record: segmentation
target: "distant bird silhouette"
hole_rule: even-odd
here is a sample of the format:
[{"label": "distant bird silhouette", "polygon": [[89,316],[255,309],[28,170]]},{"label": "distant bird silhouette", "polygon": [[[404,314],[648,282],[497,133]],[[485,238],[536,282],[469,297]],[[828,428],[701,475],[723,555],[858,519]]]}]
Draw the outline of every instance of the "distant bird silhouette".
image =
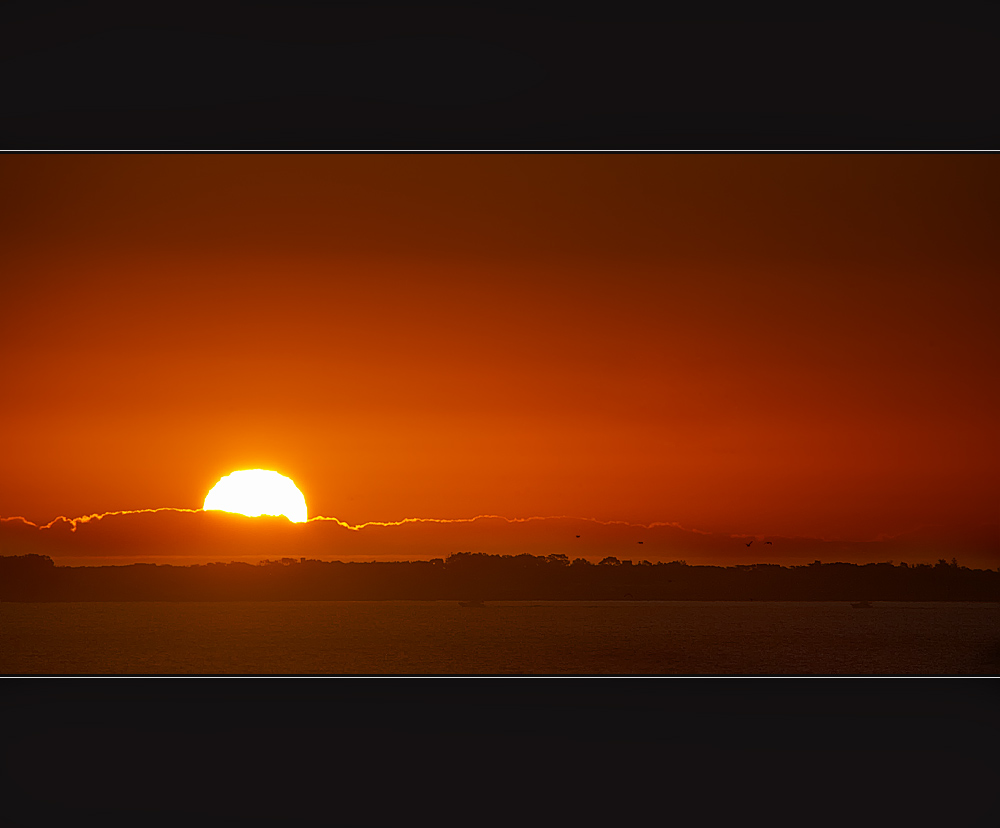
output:
[{"label": "distant bird silhouette", "polygon": [[644,542],[642,541],[638,541],[638,544],[642,544]]},{"label": "distant bird silhouette", "polygon": [[576,535],[576,538],[580,538],[581,537],[580,535]]},{"label": "distant bird silhouette", "polygon": [[768,545],[772,545],[772,542],[768,541],[765,543]]},{"label": "distant bird silhouette", "polygon": [[748,547],[753,543],[753,540],[752,540],[745,545]]}]

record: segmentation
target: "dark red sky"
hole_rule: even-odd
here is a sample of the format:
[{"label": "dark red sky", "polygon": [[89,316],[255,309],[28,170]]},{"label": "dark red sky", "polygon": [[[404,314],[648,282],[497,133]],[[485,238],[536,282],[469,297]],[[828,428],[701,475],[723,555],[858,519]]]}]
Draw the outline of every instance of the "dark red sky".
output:
[{"label": "dark red sky", "polygon": [[971,531],[997,522],[1000,499],[1000,353],[996,323],[1000,165],[993,155],[375,155],[7,155],[0,158],[0,239],[4,462],[0,513],[42,521],[63,515],[165,506],[198,507],[219,476],[239,468],[274,468],[299,483],[311,511],[355,523],[419,517],[566,515],[640,522],[671,521],[702,530],[863,540],[934,524]]}]

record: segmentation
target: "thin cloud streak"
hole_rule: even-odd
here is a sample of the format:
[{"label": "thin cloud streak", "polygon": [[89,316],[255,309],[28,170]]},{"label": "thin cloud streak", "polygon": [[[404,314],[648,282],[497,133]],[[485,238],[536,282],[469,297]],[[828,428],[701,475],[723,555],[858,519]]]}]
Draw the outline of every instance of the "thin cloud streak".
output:
[{"label": "thin cloud streak", "polygon": [[515,518],[491,514],[483,514],[470,518],[432,518],[412,517],[394,521],[369,521],[364,523],[353,525],[334,517],[316,516],[311,518],[306,522],[321,521],[332,521],[345,528],[355,531],[371,526],[389,527],[413,523],[437,523],[441,524],[472,523],[481,520],[501,520],[511,524],[550,520],[566,520],[583,521],[605,526],[623,526],[635,528],[650,529],[658,527],[670,527],[705,535],[713,534],[703,530],[689,529],[675,522],[654,522],[647,524],[635,523],[619,520],[600,520],[595,518],[566,515],[534,516]]},{"label": "thin cloud streak", "polygon": [[60,523],[68,523],[71,527],[71,531],[75,532],[80,524],[101,520],[105,517],[130,514],[154,513],[166,511],[194,513],[205,511],[201,509],[194,509],[179,507],[159,507],[134,510],[121,510],[98,513],[72,518],[60,515],[45,524],[37,524],[22,516],[0,517],[3,522],[19,520],[28,525],[33,526],[41,530],[49,529]]},{"label": "thin cloud streak", "polygon": [[[335,517],[327,516],[315,516],[308,519],[305,523],[320,522],[333,522],[344,528],[355,532],[370,526],[388,527],[416,523],[455,524],[473,523],[480,520],[501,520],[510,524],[552,520],[571,520],[588,522],[604,526],[623,526],[633,528],[650,529],[658,527],[671,527],[703,535],[713,534],[703,530],[687,528],[676,522],[654,522],[646,524],[617,520],[601,520],[594,518],[565,515],[536,516],[511,518],[502,515],[483,514],[468,518],[442,518],[410,517],[395,521],[369,521],[358,524],[351,524]],[[69,523],[73,533],[80,524],[98,521],[111,516],[162,512],[167,511],[176,512],[197,513],[207,511],[201,508],[167,507],[160,507],[134,510],[120,510],[97,513],[71,518],[61,515],[44,524],[38,524],[22,516],[0,517],[0,521],[19,521],[42,530],[51,528],[60,523]]]}]

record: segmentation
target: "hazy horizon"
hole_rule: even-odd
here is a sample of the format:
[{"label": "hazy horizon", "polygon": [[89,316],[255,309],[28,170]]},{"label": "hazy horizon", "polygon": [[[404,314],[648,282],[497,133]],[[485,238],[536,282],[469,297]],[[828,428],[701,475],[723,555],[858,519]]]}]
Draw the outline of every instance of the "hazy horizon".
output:
[{"label": "hazy horizon", "polygon": [[1000,554],[994,539],[997,527],[987,525],[962,536],[934,526],[895,537],[855,541],[710,533],[667,523],[638,524],[563,516],[537,516],[522,518],[482,515],[471,518],[420,518],[352,525],[333,517],[315,516],[297,525],[280,516],[249,517],[224,511],[166,507],[69,519],[60,517],[40,526],[20,517],[0,517],[0,554],[33,553],[50,555],[57,564],[94,565],[169,562],[177,564],[225,561],[260,561],[284,556],[326,560],[428,560],[462,552],[545,555],[562,554],[594,562],[608,556],[655,562],[684,559],[693,564],[726,566],[756,563],[799,565],[817,560],[856,563],[903,561],[915,564],[955,558],[971,568],[997,568]]}]

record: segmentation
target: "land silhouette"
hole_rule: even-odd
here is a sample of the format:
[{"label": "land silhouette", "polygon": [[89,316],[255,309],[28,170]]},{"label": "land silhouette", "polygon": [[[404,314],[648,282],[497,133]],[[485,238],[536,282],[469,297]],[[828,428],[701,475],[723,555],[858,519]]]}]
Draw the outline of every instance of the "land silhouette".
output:
[{"label": "land silhouette", "polygon": [[658,562],[622,560],[610,555],[597,564],[558,553],[545,556],[459,553],[430,561],[349,562],[286,558],[253,564],[237,562],[182,566],[149,564],[85,567],[59,566],[47,555],[0,556],[0,600],[13,602],[92,601],[460,600],[471,606],[490,600],[593,600],[1000,601],[1000,571],[972,569],[941,559],[935,565],[822,563],[786,567],[776,564],[753,564],[724,567],[688,565],[685,561]]}]

